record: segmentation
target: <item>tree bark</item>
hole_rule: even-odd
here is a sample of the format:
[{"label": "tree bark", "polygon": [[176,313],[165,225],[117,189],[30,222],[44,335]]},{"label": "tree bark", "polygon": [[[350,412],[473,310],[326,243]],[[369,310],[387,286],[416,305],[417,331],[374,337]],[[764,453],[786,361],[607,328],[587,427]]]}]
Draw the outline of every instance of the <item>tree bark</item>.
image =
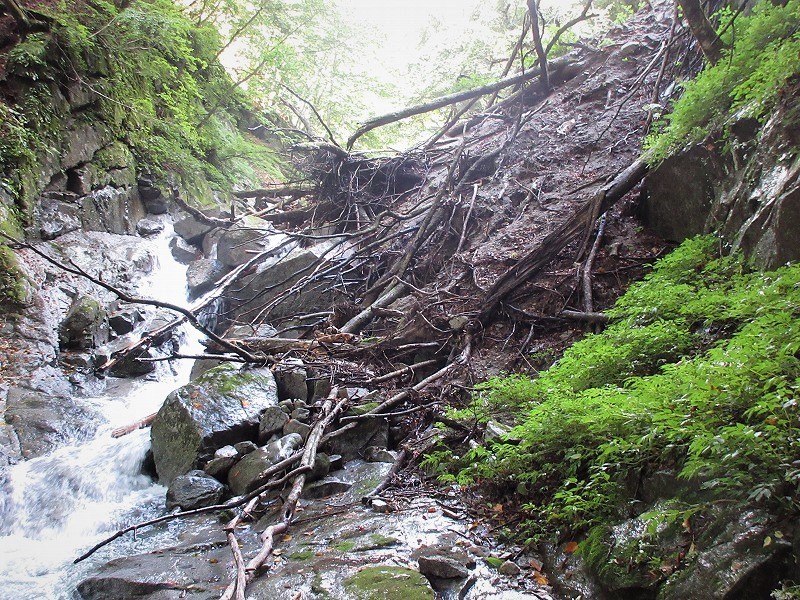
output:
[{"label": "tree bark", "polygon": [[[525,73],[502,79],[494,83],[452,94],[438,98],[429,102],[377,117],[364,122],[348,140],[347,145],[348,149],[352,148],[356,140],[366,133],[381,126],[396,122],[406,118],[428,112],[463,101],[490,94],[501,89],[523,83],[541,75],[541,69],[532,69]],[[561,57],[551,62],[551,67],[564,66],[575,61],[565,57]]]},{"label": "tree bark", "polygon": [[529,10],[531,22],[531,30],[535,49],[538,59],[540,71],[540,79],[544,94],[550,90],[550,86],[547,61],[547,55],[542,43],[541,34],[539,27],[539,13],[537,0],[527,0],[527,5]]},{"label": "tree bark", "polygon": [[22,32],[28,32],[31,28],[31,21],[25,9],[15,0],[2,0],[2,4],[15,21]]},{"label": "tree bark", "polygon": [[724,44],[707,17],[700,4],[700,0],[675,0],[680,7],[693,35],[697,41],[706,60],[712,65],[716,64],[721,58]]}]

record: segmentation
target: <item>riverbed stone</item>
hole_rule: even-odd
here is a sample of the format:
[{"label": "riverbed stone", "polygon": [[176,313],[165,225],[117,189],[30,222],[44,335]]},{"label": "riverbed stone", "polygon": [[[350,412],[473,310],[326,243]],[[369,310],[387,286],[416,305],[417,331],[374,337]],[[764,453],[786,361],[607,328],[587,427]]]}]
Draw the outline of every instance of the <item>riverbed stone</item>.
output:
[{"label": "riverbed stone", "polygon": [[108,327],[106,311],[100,302],[91,296],[87,295],[81,295],[76,297],[59,326],[59,339],[60,347],[64,350],[83,350],[97,347],[108,340]]},{"label": "riverbed stone", "polygon": [[276,366],[274,372],[278,388],[278,393],[281,400],[294,399],[300,399],[304,401],[308,400],[307,373],[303,361],[299,359],[289,359]]},{"label": "riverbed stone", "polygon": [[136,227],[137,233],[143,237],[150,236],[160,233],[164,228],[164,224],[160,221],[148,218],[144,218],[137,222]]},{"label": "riverbed stone", "polygon": [[359,572],[345,580],[344,587],[355,598],[366,600],[433,600],[434,592],[427,580],[421,573],[407,568],[387,565],[379,565],[362,568]]},{"label": "riverbed stone", "polygon": [[14,430],[18,439],[22,456],[27,459],[43,455],[84,435],[90,435],[94,430],[94,425],[100,422],[100,415],[90,407],[81,403],[79,399],[64,398],[19,388],[11,388],[8,393],[5,420]]},{"label": "riverbed stone", "polygon": [[190,298],[196,297],[212,289],[214,285],[225,272],[225,267],[217,259],[201,259],[190,262],[186,274],[187,287],[189,292]]},{"label": "riverbed stone", "polygon": [[109,317],[109,325],[112,331],[118,335],[124,335],[133,331],[136,325],[144,320],[140,310],[131,308],[122,310],[112,313]]},{"label": "riverbed stone", "polygon": [[201,466],[213,457],[215,451],[222,446],[256,438],[261,414],[268,407],[278,405],[275,381],[269,369],[240,367],[226,363],[208,371],[192,382],[171,393],[157,414],[151,428],[151,437],[155,463],[161,483],[169,484],[178,476]]},{"label": "riverbed stone", "polygon": [[296,419],[290,419],[284,424],[283,431],[284,435],[297,434],[301,436],[304,442],[307,439],[311,432],[311,427],[308,425]]},{"label": "riverbed stone", "polygon": [[217,504],[223,499],[225,489],[224,485],[210,475],[201,470],[194,470],[175,478],[168,488],[166,498],[166,504],[168,511],[177,508],[184,510],[191,510]]},{"label": "riverbed stone", "polygon": [[264,223],[255,222],[245,223],[226,229],[217,239],[217,259],[226,266],[234,267],[244,264],[260,253],[270,248],[275,242],[275,238],[280,237],[268,230],[264,231]]},{"label": "riverbed stone", "polygon": [[448,579],[465,578],[469,575],[469,571],[465,563],[466,557],[461,557],[449,556],[438,550],[430,548],[426,548],[419,551],[417,560],[420,572],[424,575],[443,579]]},{"label": "riverbed stone", "polygon": [[284,426],[289,419],[289,417],[283,409],[279,406],[269,407],[263,412],[260,422],[258,438],[260,443],[266,443],[272,435],[283,430]]},{"label": "riverbed stone", "polygon": [[189,215],[175,222],[174,227],[175,233],[190,244],[197,246],[201,246],[203,237],[209,232],[214,229],[214,226],[199,221],[193,216]]},{"label": "riverbed stone", "polygon": [[302,443],[302,438],[296,434],[292,434],[283,437],[271,443],[248,454],[232,467],[228,475],[228,482],[234,494],[239,495],[250,492],[267,481],[263,473],[276,463],[289,457]]},{"label": "riverbed stone", "polygon": [[230,445],[226,445],[216,451],[213,458],[204,466],[204,471],[210,475],[219,479],[224,479],[229,471],[237,461],[240,456],[234,446]]}]

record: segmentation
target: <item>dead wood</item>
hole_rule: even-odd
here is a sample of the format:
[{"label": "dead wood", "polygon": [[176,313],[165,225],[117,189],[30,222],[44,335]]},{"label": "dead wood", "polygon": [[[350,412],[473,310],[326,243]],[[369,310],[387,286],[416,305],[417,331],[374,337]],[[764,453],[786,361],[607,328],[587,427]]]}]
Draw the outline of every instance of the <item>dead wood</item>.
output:
[{"label": "dead wood", "polygon": [[394,478],[399,472],[406,461],[408,454],[408,452],[404,447],[398,454],[386,476],[382,479],[374,489],[360,499],[364,505],[370,505],[373,499],[390,486]]},{"label": "dead wood", "polygon": [[527,0],[527,4],[530,17],[531,30],[535,49],[539,64],[541,86],[543,91],[546,92],[550,90],[547,55],[542,43],[541,34],[539,26],[539,13],[537,0]]},{"label": "dead wood", "polygon": [[[525,73],[506,78],[490,84],[441,97],[432,101],[373,118],[363,123],[348,139],[346,148],[350,149],[359,138],[366,133],[376,128],[414,116],[422,114],[460,102],[489,94],[502,89],[523,83],[541,75],[541,69],[532,69]],[[561,57],[552,61],[552,65],[564,66],[575,61],[567,57]]]},{"label": "dead wood", "polygon": [[590,322],[591,323],[606,323],[609,321],[609,317],[605,313],[591,312],[584,312],[568,310],[565,310],[558,314],[562,317],[568,319]]},{"label": "dead wood", "polygon": [[232,192],[236,198],[246,199],[272,197],[300,197],[314,194],[316,192],[315,188],[309,187],[297,187],[285,185],[267,188],[260,188],[251,190],[247,190]]},{"label": "dead wood", "polygon": [[583,266],[581,275],[583,291],[583,304],[585,313],[594,313],[592,289],[592,271],[594,263],[605,229],[606,218],[604,214],[599,220],[596,237],[589,254]]},{"label": "dead wood", "polygon": [[[347,403],[346,399],[340,400],[334,407],[333,400],[338,395],[338,388],[334,388],[322,407],[321,417],[314,426],[306,442],[300,463],[300,468],[304,470],[295,477],[290,491],[283,504],[279,522],[268,527],[261,536],[262,546],[258,553],[248,562],[244,570],[245,574],[244,585],[252,582],[258,569],[262,567],[271,554],[274,546],[274,536],[287,530],[294,516],[306,479],[306,472],[311,469],[316,459],[317,450],[325,430],[333,420],[337,418]],[[239,572],[237,569],[237,578],[226,589],[220,599],[231,599],[239,586]],[[243,586],[240,593],[244,594]]]},{"label": "dead wood", "polygon": [[[196,509],[169,514],[135,524],[119,530],[110,536],[102,540],[72,562],[76,564],[88,558],[101,548],[107,545],[127,533],[135,532],[142,528],[190,516],[223,511],[238,507],[247,503],[270,489],[282,487],[288,481],[298,474],[308,472],[309,468],[301,466],[293,470],[278,480],[269,481],[250,493],[222,504],[208,506]],[[302,458],[302,454],[298,453],[274,465],[262,473],[262,478],[267,478],[283,471]]]},{"label": "dead wood", "polygon": [[112,438],[119,438],[132,432],[150,426],[155,419],[157,413],[153,413],[128,425],[114,429],[111,433]]}]

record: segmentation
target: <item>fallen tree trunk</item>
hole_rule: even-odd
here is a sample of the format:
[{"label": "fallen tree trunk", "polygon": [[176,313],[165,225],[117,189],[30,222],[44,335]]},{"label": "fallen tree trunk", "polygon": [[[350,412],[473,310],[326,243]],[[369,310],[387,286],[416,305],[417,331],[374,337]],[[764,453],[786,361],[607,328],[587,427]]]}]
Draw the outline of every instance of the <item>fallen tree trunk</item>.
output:
[{"label": "fallen tree trunk", "polygon": [[[441,97],[426,103],[417,105],[370,119],[362,124],[351,136],[347,142],[347,150],[351,149],[356,141],[364,134],[376,128],[414,116],[442,108],[463,101],[494,93],[504,88],[520,84],[540,76],[541,70],[536,68],[519,75],[506,78],[490,84]],[[577,61],[567,57],[560,57],[550,62],[551,69],[559,68]]]}]

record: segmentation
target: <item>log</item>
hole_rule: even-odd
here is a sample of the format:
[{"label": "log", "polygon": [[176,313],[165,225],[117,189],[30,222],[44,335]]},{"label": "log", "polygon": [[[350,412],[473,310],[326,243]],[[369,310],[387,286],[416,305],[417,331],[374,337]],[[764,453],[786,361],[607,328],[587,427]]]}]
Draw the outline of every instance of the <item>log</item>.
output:
[{"label": "log", "polygon": [[[414,116],[485,95],[491,94],[504,88],[524,83],[541,75],[541,69],[534,68],[522,74],[505,78],[493,83],[438,98],[429,102],[417,105],[370,119],[362,124],[351,136],[347,142],[347,150],[351,149],[356,141],[364,134],[376,128]],[[577,61],[567,57],[560,57],[550,62],[551,69],[560,68]]]},{"label": "log", "polygon": [[139,429],[142,429],[151,425],[156,417],[157,413],[153,413],[128,425],[114,429],[111,433],[112,438],[119,438]]}]

